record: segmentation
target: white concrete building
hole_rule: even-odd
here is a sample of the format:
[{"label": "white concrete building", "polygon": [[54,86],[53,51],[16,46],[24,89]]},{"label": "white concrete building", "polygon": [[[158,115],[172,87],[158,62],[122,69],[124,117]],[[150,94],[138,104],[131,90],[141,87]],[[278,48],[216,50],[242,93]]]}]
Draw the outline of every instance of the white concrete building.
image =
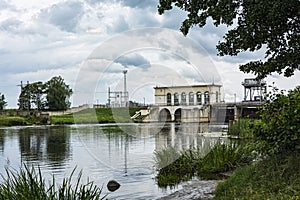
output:
[{"label": "white concrete building", "polygon": [[212,84],[209,84],[205,85],[201,85],[181,86],[159,87],[158,86],[154,88],[155,90],[155,105],[158,106],[188,106],[203,105],[207,105],[215,103],[219,103],[221,100],[221,92],[220,90],[222,86],[220,85]]}]

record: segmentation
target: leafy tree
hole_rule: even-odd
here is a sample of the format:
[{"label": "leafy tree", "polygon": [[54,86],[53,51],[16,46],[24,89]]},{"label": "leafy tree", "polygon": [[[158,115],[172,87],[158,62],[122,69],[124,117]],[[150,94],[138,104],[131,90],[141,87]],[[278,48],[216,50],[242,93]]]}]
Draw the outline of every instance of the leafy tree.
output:
[{"label": "leafy tree", "polygon": [[19,103],[18,103],[20,111],[21,110],[30,110],[31,108],[31,89],[30,84],[25,85],[24,87],[22,86],[20,95],[19,96],[19,100],[18,98]]},{"label": "leafy tree", "polygon": [[3,93],[2,96],[0,92],[0,110],[3,110],[7,104],[6,100],[5,102],[5,97]]},{"label": "leafy tree", "polygon": [[69,108],[71,104],[69,101],[69,97],[73,94],[72,89],[70,89],[69,85],[66,85],[63,78],[59,76],[57,77],[53,77],[52,79],[45,83],[46,91],[47,106],[49,110],[65,110]]},{"label": "leafy tree", "polygon": [[36,108],[39,110],[44,110],[45,108],[45,99],[44,101],[45,85],[41,82],[34,82],[36,83],[26,84],[23,88],[22,86],[21,92],[19,98],[19,109],[24,110],[31,110],[32,108]]},{"label": "leafy tree", "polygon": [[167,10],[171,10],[175,6],[187,12],[187,17],[183,22],[181,28],[182,33],[186,36],[191,27],[197,25],[201,27],[205,25],[208,18],[212,19],[215,26],[225,24],[230,27],[229,31],[224,35],[224,40],[218,43],[217,48],[220,56],[229,55],[234,56],[245,51],[256,51],[260,49],[265,50],[265,59],[253,61],[240,66],[240,70],[247,73],[251,72],[261,79],[274,72],[280,73],[284,72],[284,76],[291,77],[295,71],[300,69],[300,0],[206,0],[160,0],[158,8],[159,13],[162,14]]}]

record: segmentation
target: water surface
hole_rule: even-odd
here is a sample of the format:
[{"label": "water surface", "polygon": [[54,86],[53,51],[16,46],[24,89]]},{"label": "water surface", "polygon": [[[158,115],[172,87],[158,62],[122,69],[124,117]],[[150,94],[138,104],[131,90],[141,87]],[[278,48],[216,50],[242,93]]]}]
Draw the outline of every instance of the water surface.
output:
[{"label": "water surface", "polygon": [[[108,194],[108,199],[155,199],[169,194],[180,188],[180,185],[176,188],[171,189],[159,188],[156,183],[155,177],[157,172],[154,159],[154,151],[158,151],[164,148],[171,147],[181,150],[192,148],[204,148],[210,146],[218,140],[221,134],[221,127],[210,126],[207,124],[171,124],[126,124],[114,125],[110,124],[98,125],[43,126],[14,127],[4,128],[0,128],[0,173],[5,175],[5,167],[17,169],[23,164],[36,166],[40,167],[45,178],[51,180],[53,174],[59,184],[63,178],[69,176],[76,165],[77,169],[75,175],[81,170],[83,171],[83,178],[84,182],[89,179],[99,186],[103,186],[103,194]],[[112,193],[106,190],[106,186],[107,182],[112,179],[118,181],[121,185],[120,189]]]}]

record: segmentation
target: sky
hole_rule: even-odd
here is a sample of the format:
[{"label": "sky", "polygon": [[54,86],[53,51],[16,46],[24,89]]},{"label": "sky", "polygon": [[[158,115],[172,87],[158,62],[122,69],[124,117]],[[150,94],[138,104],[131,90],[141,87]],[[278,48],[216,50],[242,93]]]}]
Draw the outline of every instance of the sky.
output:
[{"label": "sky", "polygon": [[[108,87],[113,91],[123,91],[123,70],[127,70],[127,88],[130,100],[139,102],[154,103],[154,86],[168,86],[192,84],[213,83],[223,84],[222,97],[225,101],[243,100],[243,89],[241,82],[246,78],[254,78],[252,74],[245,74],[239,71],[239,65],[248,62],[249,60],[263,58],[263,52],[251,53],[247,52],[235,57],[218,57],[215,46],[229,28],[225,26],[214,27],[209,19],[205,28],[193,27],[186,38],[179,31],[181,23],[186,18],[186,13],[176,8],[160,16],[157,12],[158,0],[47,0],[42,1],[30,0],[0,0],[0,93],[5,95],[8,104],[7,108],[16,108],[18,97],[20,93],[20,83],[41,81],[45,82],[56,76],[61,76],[74,92],[71,101],[74,107],[85,103],[92,104],[97,103],[106,104]],[[266,80],[269,85],[274,83],[281,89],[291,89],[300,84],[300,75],[298,71],[292,78],[285,78],[277,74],[270,75]]]}]

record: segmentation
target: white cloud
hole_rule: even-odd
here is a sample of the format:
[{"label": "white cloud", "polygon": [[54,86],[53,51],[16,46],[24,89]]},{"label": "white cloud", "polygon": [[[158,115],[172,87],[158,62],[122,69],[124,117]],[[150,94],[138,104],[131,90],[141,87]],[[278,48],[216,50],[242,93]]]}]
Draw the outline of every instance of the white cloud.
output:
[{"label": "white cloud", "polygon": [[65,1],[67,2],[63,2],[56,4],[55,4],[48,8],[44,9],[41,10],[39,16],[40,19],[54,25],[58,26],[61,30],[71,32],[75,32],[77,25],[81,19],[84,13],[83,14],[84,8],[84,4],[80,2],[76,1]]},{"label": "white cloud", "polygon": [[[175,8],[161,16],[157,12],[157,0],[146,1],[138,0],[127,1],[123,0],[47,0],[43,1],[29,0],[1,0],[0,5],[0,92],[7,96],[9,107],[16,107],[16,100],[19,94],[19,89],[16,85],[22,80],[32,82],[37,80],[46,81],[52,76],[61,75],[75,88],[75,82],[82,86],[92,87],[84,92],[77,92],[85,99],[88,92],[94,95],[89,100],[92,104],[95,94],[104,104],[107,98],[106,93],[109,86],[117,87],[122,84],[122,69],[128,68],[128,87],[134,98],[140,101],[144,98],[153,99],[152,87],[156,84],[166,85],[199,82],[204,79],[208,82],[219,81],[219,77],[211,74],[219,74],[222,79],[227,97],[232,98],[236,92],[238,99],[242,98],[243,89],[240,83],[244,78],[249,76],[239,72],[238,65],[252,59],[263,58],[261,51],[253,54],[244,53],[237,57],[216,57],[216,45],[227,29],[224,25],[216,29],[209,20],[206,26],[202,29],[194,26],[187,38],[182,37],[179,28],[187,13]],[[300,81],[298,72],[294,77],[287,79],[274,76],[266,80],[280,82],[285,86],[295,85]],[[173,29],[177,34],[169,34],[168,30],[161,29],[158,34],[147,27],[159,27]],[[185,43],[192,38],[194,42]],[[102,94],[101,98],[96,94]],[[79,78],[75,79],[79,73]],[[100,93],[95,93],[98,89]],[[141,95],[139,91],[144,91]]]}]

